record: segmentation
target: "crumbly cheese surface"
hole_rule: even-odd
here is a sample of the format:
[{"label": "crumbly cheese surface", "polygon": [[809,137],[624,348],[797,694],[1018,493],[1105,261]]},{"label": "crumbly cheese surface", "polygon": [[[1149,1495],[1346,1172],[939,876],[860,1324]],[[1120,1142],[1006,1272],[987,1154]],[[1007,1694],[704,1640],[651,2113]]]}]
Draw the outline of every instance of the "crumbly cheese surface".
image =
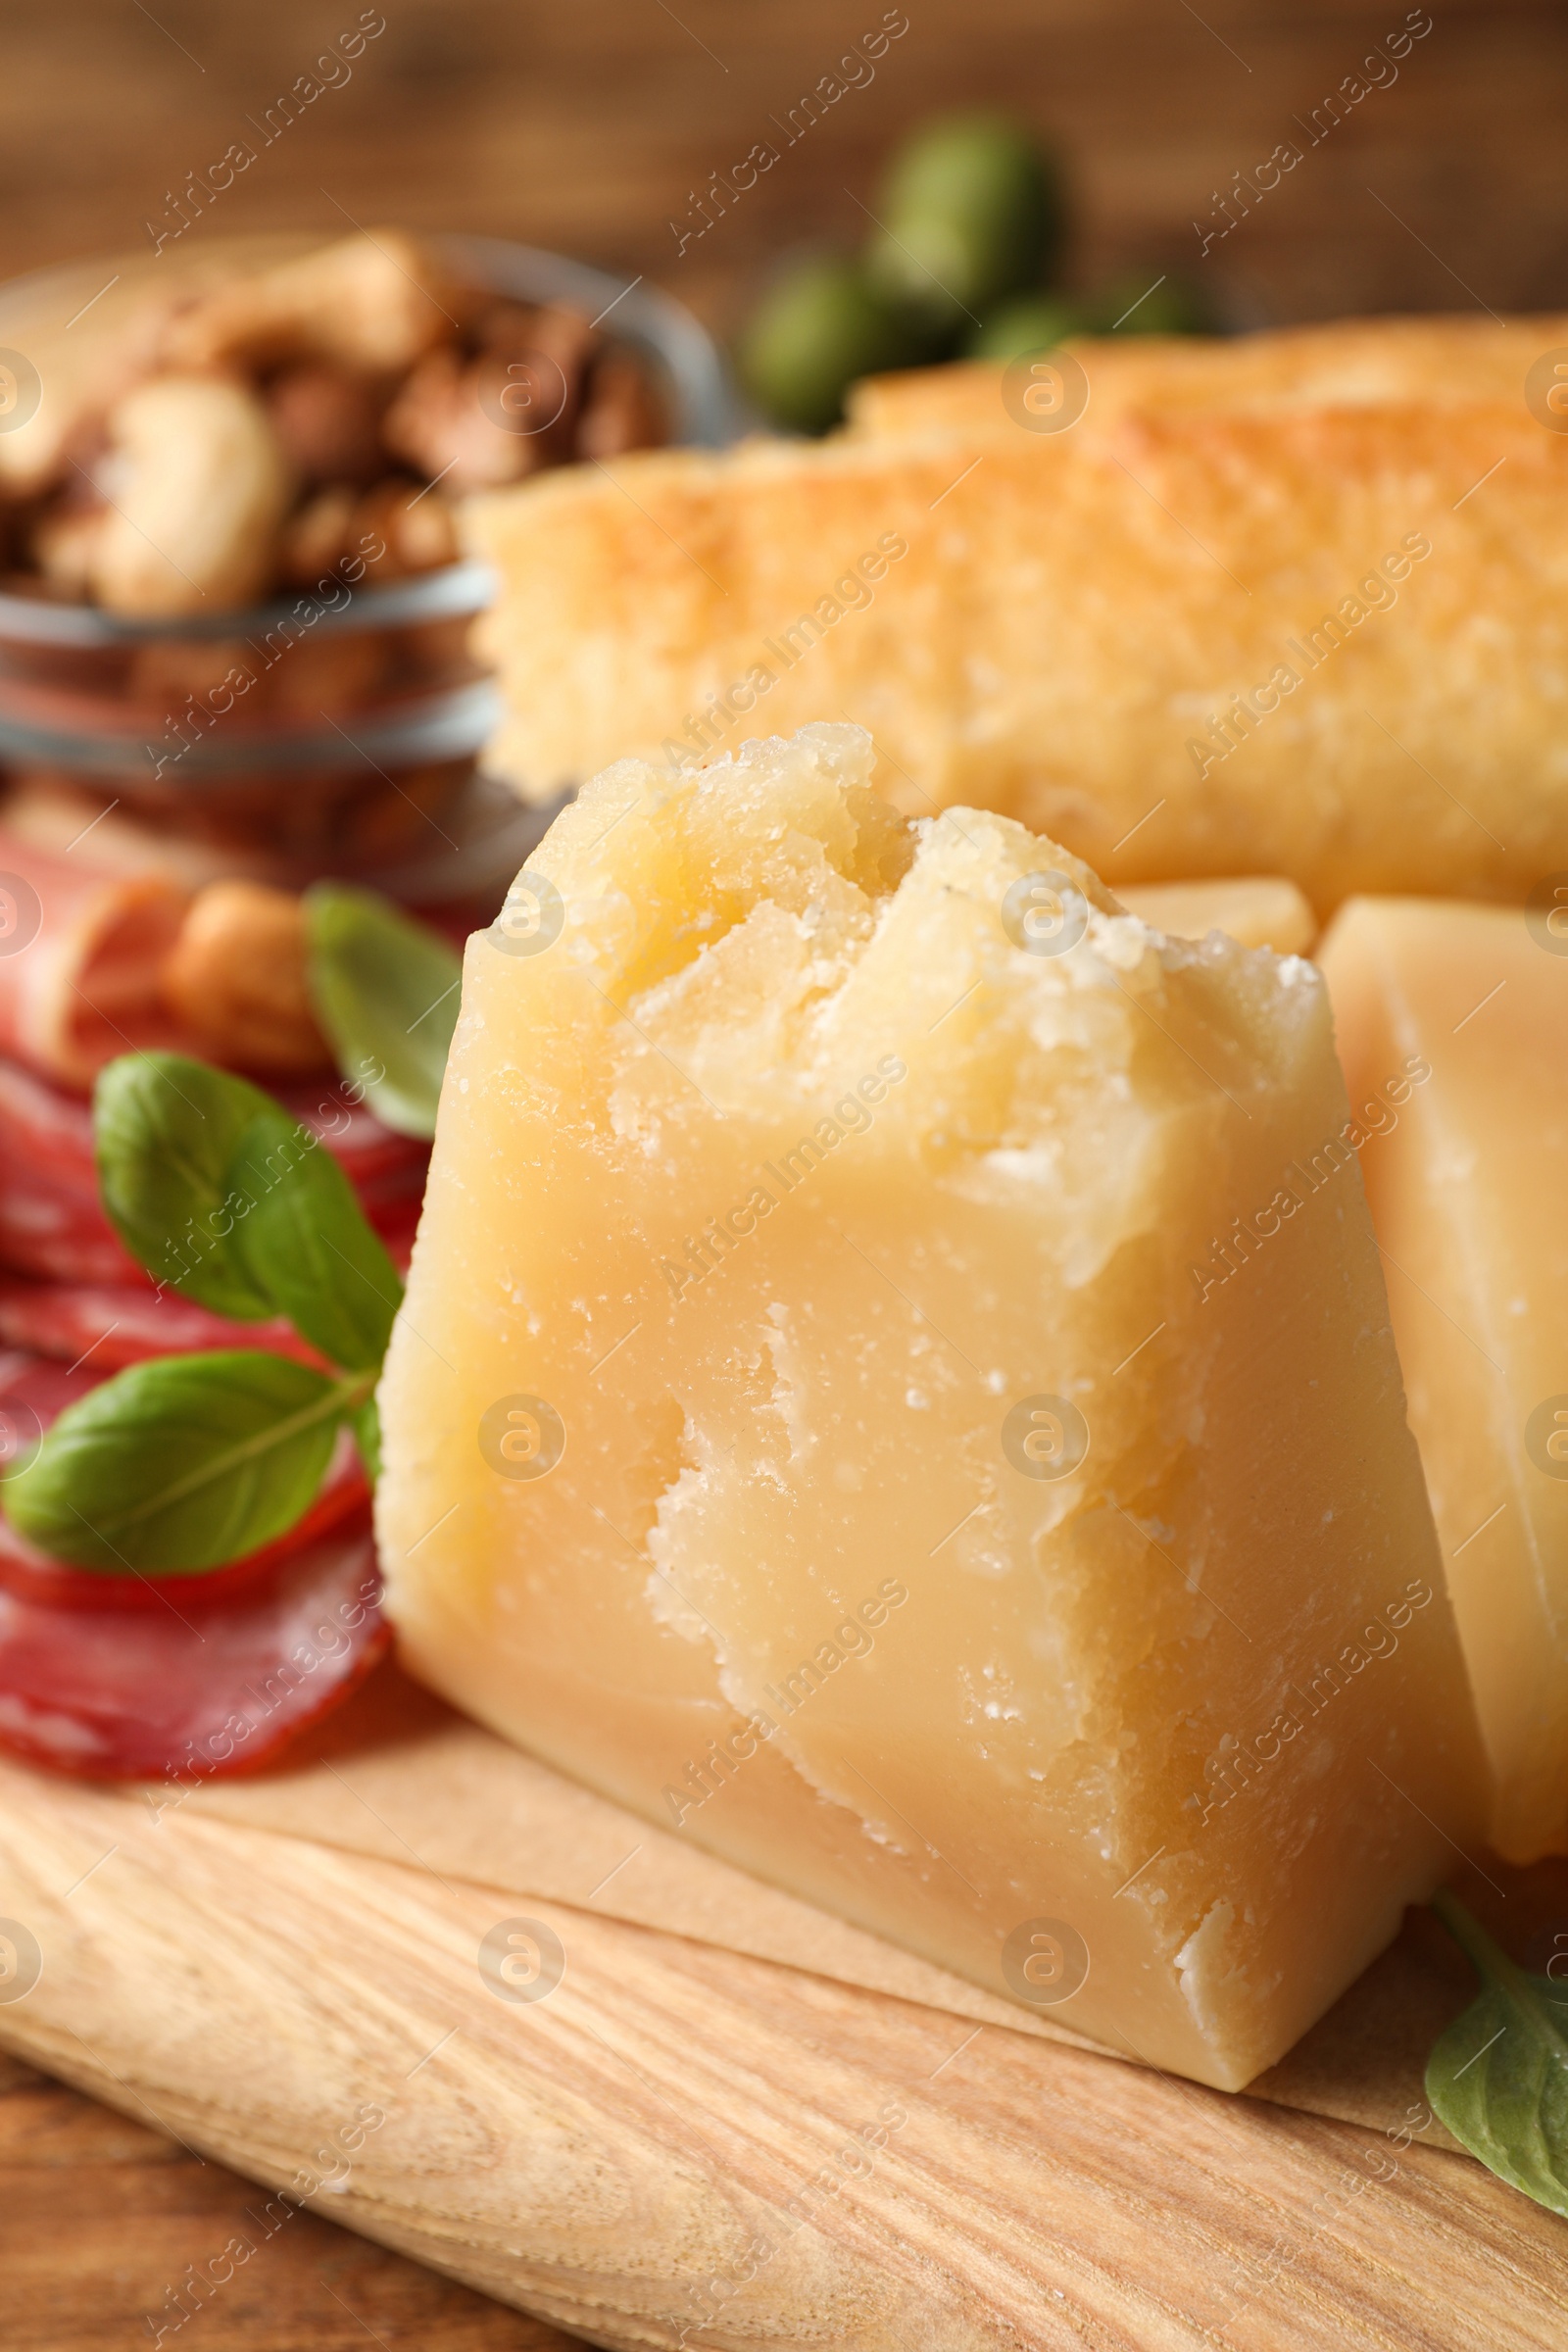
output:
[{"label": "crumbly cheese surface", "polygon": [[1152,932],[1064,852],[999,815],[959,809],[911,825],[870,792],[871,744],[857,728],[816,725],[694,773],[622,761],[560,817],[494,930],[470,940],[423,1221],[381,1393],[387,1465],[377,1503],[392,1613],[414,1669],[501,1732],[668,1827],[957,1971],[1158,2064],[1232,2088],[1277,2058],[1380,1948],[1474,1822],[1475,1741],[1356,1165],[1327,1149],[1348,1118],[1320,977],[1301,959]]},{"label": "crumbly cheese surface", "polygon": [[1351,900],[1337,919],[1322,950],[1354,1113],[1367,1140],[1361,1154],[1378,1234],[1389,1255],[1393,1321],[1495,1789],[1490,1841],[1515,1862],[1568,1851],[1568,1236],[1562,1209],[1568,1190],[1568,936],[1550,892],[1531,912],[1419,900]]}]

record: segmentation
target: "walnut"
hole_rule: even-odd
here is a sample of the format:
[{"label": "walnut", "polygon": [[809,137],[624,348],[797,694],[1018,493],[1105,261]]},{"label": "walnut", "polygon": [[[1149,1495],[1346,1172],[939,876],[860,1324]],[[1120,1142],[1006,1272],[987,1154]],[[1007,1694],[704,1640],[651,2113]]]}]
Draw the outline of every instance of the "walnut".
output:
[{"label": "walnut", "polygon": [[369,484],[384,469],[379,437],[383,396],[377,384],[367,376],[322,364],[308,363],[282,369],[267,386],[265,397],[269,415],[284,455],[300,480],[307,484]]},{"label": "walnut", "polygon": [[545,462],[541,440],[511,420],[505,403],[526,389],[509,376],[507,364],[496,355],[469,362],[448,348],[429,354],[409,377],[388,410],[383,432],[387,448],[421,473],[459,494],[481,488],[495,488],[523,478]]},{"label": "walnut", "polygon": [[633,450],[659,446],[666,436],[661,408],[644,368],[635,359],[612,352],[600,359],[592,370],[586,402],[576,431],[576,453],[585,460],[603,460]]},{"label": "walnut", "polygon": [[552,306],[534,309],[514,302],[491,305],[478,321],[479,352],[469,360],[449,347],[430,353],[411,374],[389,408],[383,429],[386,446],[421,473],[438,479],[454,494],[508,485],[568,456],[580,408],[585,370],[600,339],[577,312]]}]

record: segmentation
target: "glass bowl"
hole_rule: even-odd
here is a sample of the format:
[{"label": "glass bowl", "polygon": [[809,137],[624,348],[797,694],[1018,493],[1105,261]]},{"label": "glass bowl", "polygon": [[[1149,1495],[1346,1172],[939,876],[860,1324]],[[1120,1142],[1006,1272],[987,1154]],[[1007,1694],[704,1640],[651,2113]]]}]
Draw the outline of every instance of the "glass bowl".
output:
[{"label": "glass bowl", "polygon": [[[539,814],[478,771],[477,759],[498,715],[497,695],[466,648],[470,623],[494,589],[487,566],[465,560],[382,586],[355,585],[341,576],[242,612],[147,621],[33,595],[0,592],[0,756],[12,782],[0,822],[37,848],[58,851],[105,815],[183,845],[195,862],[298,886],[329,872],[372,883],[416,904],[469,899],[510,878],[540,832]],[[570,304],[642,358],[665,412],[668,443],[717,447],[737,436],[742,417],[717,348],[696,319],[669,296],[558,255],[485,236],[448,235],[422,239],[460,279],[525,302]],[[38,429],[50,428],[133,337],[150,294],[194,291],[321,245],[317,235],[211,240],[172,270],[147,254],[41,272],[0,288],[0,360],[45,353]],[[9,436],[0,459],[25,461],[25,425]],[[49,389],[59,388],[56,421],[48,416]]]}]

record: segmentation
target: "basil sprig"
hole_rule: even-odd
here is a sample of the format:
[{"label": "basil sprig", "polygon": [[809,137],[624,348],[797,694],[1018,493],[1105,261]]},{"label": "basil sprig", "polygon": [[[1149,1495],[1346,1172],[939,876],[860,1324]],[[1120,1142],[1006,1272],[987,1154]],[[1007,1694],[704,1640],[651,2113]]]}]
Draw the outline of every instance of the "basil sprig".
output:
[{"label": "basil sprig", "polygon": [[229,1168],[256,1118],[278,1107],[261,1089],[182,1056],[155,1054],[120,1057],[101,1072],[93,1099],[94,1138],[102,1204],[123,1246],[163,1286],[176,1289],[218,1314],[243,1321],[264,1319],[273,1311],[266,1288],[249,1272],[242,1248]]},{"label": "basil sprig", "polygon": [[270,1313],[282,1313],[319,1353],[349,1371],[375,1371],[383,1358],[403,1288],[384,1246],[364,1217],[351,1184],[336,1161],[276,1105],[252,1121],[240,1139],[229,1171],[232,1184],[255,1204],[234,1231],[245,1269],[268,1298]]},{"label": "basil sprig", "polygon": [[4,1487],[5,1511],[24,1537],[61,1561],[105,1573],[197,1574],[242,1557],[288,1531],[314,1502],[343,1426],[349,1427],[373,1479],[380,1457],[373,1390],[403,1289],[395,1267],[331,1154],[266,1094],[244,1080],[177,1054],[123,1055],[101,1073],[93,1105],[100,1182],[106,1211],[127,1249],[158,1280],[235,1321],[284,1318],[336,1370],[325,1373],[269,1351],[230,1349],[158,1358],[123,1371],[67,1409]]},{"label": "basil sprig", "polygon": [[1476,1999],[1442,2034],[1429,2059],[1425,2084],[1431,2107],[1457,2140],[1497,2176],[1551,2211],[1568,2216],[1568,1984],[1527,1972],[1508,1959],[1451,1893],[1436,1895],[1432,1906],[1473,1964],[1482,1984]]},{"label": "basil sprig", "polygon": [[241,1078],[176,1054],[122,1055],[100,1074],[94,1097],[94,1124],[100,1190],[105,1210],[126,1249],[160,1281],[232,1320],[253,1321],[284,1314],[319,1353],[353,1371],[379,1365],[402,1290],[387,1253],[362,1214],[351,1185],[332,1156],[270,1097]]},{"label": "basil sprig", "polygon": [[9,1514],[29,1542],[75,1566],[108,1572],[199,1573],[243,1556],[289,1530],[315,1501],[350,1402],[343,1383],[290,1359],[255,1349],[172,1355],[136,1365],[100,1387],[63,1414],[45,1439],[30,1473],[6,1492]]},{"label": "basil sprig", "polygon": [[336,883],[315,885],[305,896],[309,985],[316,1015],[343,1074],[362,1083],[377,1117],[397,1132],[427,1140],[433,1137],[441,1082],[460,1004],[462,961],[448,942],[375,893]]}]

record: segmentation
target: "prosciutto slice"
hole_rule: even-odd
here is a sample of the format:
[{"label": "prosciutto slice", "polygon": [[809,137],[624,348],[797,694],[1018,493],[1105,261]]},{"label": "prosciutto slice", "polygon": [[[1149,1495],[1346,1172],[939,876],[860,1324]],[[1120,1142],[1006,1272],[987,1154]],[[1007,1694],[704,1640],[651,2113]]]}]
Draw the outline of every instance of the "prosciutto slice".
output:
[{"label": "prosciutto slice", "polygon": [[[34,1550],[0,1517],[0,1745],[33,1763],[99,1780],[160,1779],[176,1794],[206,1778],[257,1769],[301,1729],[342,1702],[385,1652],[391,1639],[382,1617],[367,1485],[357,1455],[345,1439],[317,1505],[288,1536],[223,1570],[197,1577],[103,1577],[60,1565]],[[14,1351],[0,1356],[0,1453],[24,1460],[32,1442],[67,1403],[95,1385],[92,1376]]]},{"label": "prosciutto slice", "polygon": [[18,1057],[63,1082],[85,1088],[105,1061],[129,1049],[178,1045],[181,1036],[161,996],[161,972],[181,931],[192,894],[172,877],[154,872],[117,874],[95,869],[84,857],[50,856],[0,831],[0,1052]]}]

